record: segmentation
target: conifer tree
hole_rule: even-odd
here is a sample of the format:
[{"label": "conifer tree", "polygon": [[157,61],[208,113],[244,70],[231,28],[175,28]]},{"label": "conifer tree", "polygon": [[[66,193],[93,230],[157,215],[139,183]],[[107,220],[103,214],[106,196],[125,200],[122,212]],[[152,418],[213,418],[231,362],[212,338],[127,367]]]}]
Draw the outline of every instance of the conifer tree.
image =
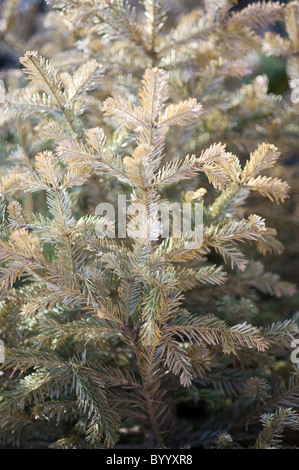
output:
[{"label": "conifer tree", "polygon": [[[0,326],[5,345],[5,360],[0,377],[0,434],[2,446],[48,446],[56,448],[102,448],[132,442],[139,447],[178,448],[185,445],[218,448],[247,446],[260,449],[295,446],[298,427],[299,370],[290,357],[294,341],[298,336],[298,320],[296,316],[296,286],[293,279],[281,277],[275,270],[284,248],[279,238],[281,225],[297,219],[296,172],[290,172],[285,161],[295,150],[298,142],[298,2],[258,2],[236,12],[233,0],[202,1],[200,7],[190,11],[183,1],[176,11],[168,1],[144,0],[136,5],[120,0],[51,0],[49,11],[40,18],[33,36],[17,30],[21,19],[18,0],[7,0],[2,7],[2,47],[20,56],[21,72],[17,67],[1,73],[6,90],[1,111],[1,149]],[[267,76],[255,74],[252,57],[261,54],[286,57],[290,90],[282,96],[268,93]],[[177,232],[174,219],[169,223],[170,233],[163,237],[163,218],[159,209],[176,203],[203,206],[203,230]],[[125,239],[119,235],[122,213],[114,223],[95,208],[103,202],[116,206],[120,196],[130,201],[130,215]],[[268,26],[284,20],[287,37],[268,31]],[[181,415],[190,406],[202,411],[195,420]],[[292,433],[288,443],[283,435],[285,428]],[[286,256],[299,249],[294,241]]]}]

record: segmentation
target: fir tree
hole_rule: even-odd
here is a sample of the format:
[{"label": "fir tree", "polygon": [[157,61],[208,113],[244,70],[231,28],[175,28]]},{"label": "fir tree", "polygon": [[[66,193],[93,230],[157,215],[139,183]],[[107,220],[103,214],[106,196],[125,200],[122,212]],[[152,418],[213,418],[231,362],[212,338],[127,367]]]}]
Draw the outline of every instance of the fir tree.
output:
[{"label": "fir tree", "polygon": [[[282,220],[289,224],[297,212],[296,187],[290,188],[294,176],[283,163],[298,143],[298,103],[296,99],[298,68],[298,3],[258,2],[236,13],[228,0],[203,2],[199,8],[187,13],[183,1],[179,12],[171,9],[171,2],[144,0],[134,8],[130,2],[107,0],[49,1],[53,8],[39,21],[47,26],[30,37],[18,32],[19,16],[18,1],[6,1],[2,9],[2,46],[22,55],[23,77],[17,69],[4,72],[2,76],[7,89],[1,113],[2,153],[0,267],[1,296],[0,313],[1,337],[5,342],[5,361],[1,377],[0,432],[3,446],[34,446],[37,441],[57,448],[112,447],[129,439],[144,447],[180,446],[277,448],[284,445],[283,429],[298,430],[299,369],[290,360],[293,339],[299,334],[295,312],[296,287],[292,279],[285,280],[275,272],[275,260],[284,250],[277,234]],[[176,203],[203,204],[203,226],[202,239],[194,232],[176,233],[173,221],[168,238],[161,237],[161,219],[153,217],[160,204]],[[267,76],[256,75],[246,85],[242,79],[252,74],[252,52],[286,57],[291,92],[279,96],[267,93]],[[106,217],[96,215],[96,205],[105,201],[116,205],[119,195],[127,197],[131,205],[131,227],[143,236],[107,238],[107,230],[117,234],[116,226]],[[177,410],[191,403],[200,403],[207,413],[196,421],[183,419]],[[285,19],[287,37],[266,31],[268,26]],[[289,310],[278,318],[276,312],[285,304]],[[241,439],[244,432],[251,431],[249,440]],[[289,197],[291,206],[282,208]],[[299,250],[294,242],[291,253]]]}]

